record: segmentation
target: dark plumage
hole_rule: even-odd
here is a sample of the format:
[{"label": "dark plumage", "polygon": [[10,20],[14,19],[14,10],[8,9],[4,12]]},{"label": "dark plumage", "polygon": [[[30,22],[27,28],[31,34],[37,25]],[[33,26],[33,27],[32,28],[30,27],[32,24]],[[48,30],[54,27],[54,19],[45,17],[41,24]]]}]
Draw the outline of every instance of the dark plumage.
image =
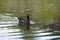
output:
[{"label": "dark plumage", "polygon": [[27,29],[29,29],[30,25],[30,16],[28,15],[27,15],[25,20],[23,17],[18,17],[19,23],[17,24],[22,25],[26,25]]},{"label": "dark plumage", "polygon": [[19,25],[25,25],[29,26],[30,24],[30,18],[28,14],[26,17],[26,19],[25,19],[22,17],[18,17],[19,23]]}]

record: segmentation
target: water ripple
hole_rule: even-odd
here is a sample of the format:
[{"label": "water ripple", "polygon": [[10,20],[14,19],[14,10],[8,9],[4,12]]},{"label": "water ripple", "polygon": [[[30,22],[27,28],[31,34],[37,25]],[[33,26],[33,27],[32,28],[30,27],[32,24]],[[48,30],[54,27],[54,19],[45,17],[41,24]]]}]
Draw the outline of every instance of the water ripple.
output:
[{"label": "water ripple", "polygon": [[[1,14],[0,27],[0,39],[3,40],[52,40],[56,38],[60,39],[60,34],[59,36],[60,32],[60,31],[53,31],[55,30],[49,31],[52,30],[48,28],[46,29],[38,29],[40,30],[37,29],[36,31],[36,28],[41,28],[39,27],[34,27],[30,30],[26,29],[25,31],[26,26],[24,29],[23,27],[25,26],[20,27],[16,26],[18,23],[17,17],[15,17],[7,16],[9,15],[11,14],[9,14],[6,16],[2,15]],[[43,28],[43,27],[42,26],[42,28]]]}]

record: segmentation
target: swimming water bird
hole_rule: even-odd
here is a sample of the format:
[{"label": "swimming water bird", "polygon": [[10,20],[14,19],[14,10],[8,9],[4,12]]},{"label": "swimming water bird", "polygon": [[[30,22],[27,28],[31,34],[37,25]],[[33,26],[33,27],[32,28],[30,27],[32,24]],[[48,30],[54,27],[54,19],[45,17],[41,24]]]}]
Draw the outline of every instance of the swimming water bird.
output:
[{"label": "swimming water bird", "polygon": [[34,24],[36,23],[31,20],[30,21],[30,16],[31,15],[27,14],[26,18],[21,17],[23,16],[18,17],[19,25],[24,25],[22,24],[26,25],[30,24],[28,25],[33,24]]},{"label": "swimming water bird", "polygon": [[30,20],[30,15],[27,14],[26,19],[25,19],[21,17],[18,18],[19,22],[19,25],[26,25],[27,29],[29,29],[30,25],[30,24],[34,24],[36,23]]}]

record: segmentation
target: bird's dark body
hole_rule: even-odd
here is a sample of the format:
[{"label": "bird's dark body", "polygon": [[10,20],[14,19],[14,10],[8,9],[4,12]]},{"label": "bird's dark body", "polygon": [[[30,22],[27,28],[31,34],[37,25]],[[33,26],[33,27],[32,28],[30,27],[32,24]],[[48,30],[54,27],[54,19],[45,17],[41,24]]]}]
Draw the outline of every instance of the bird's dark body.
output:
[{"label": "bird's dark body", "polygon": [[26,25],[27,23],[26,24],[27,21],[23,19],[24,20],[20,19],[22,20],[18,19],[19,21],[18,25]]},{"label": "bird's dark body", "polygon": [[19,22],[19,25],[26,25],[27,29],[29,29],[30,25],[30,16],[31,15],[27,14],[26,19],[25,19],[21,17],[18,18]]},{"label": "bird's dark body", "polygon": [[25,25],[29,26],[30,24],[30,20],[28,19],[24,19],[20,17],[19,19],[18,17],[19,22],[18,25]]}]

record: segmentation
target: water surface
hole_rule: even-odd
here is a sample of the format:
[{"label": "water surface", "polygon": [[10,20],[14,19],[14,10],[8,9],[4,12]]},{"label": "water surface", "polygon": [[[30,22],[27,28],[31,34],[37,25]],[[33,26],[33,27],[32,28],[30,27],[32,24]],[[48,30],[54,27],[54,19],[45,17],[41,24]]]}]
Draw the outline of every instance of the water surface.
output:
[{"label": "water surface", "polygon": [[60,40],[60,30],[56,29],[58,30],[54,30],[57,28],[53,28],[42,26],[37,25],[33,26],[35,25],[30,26],[30,29],[26,29],[26,26],[18,26],[18,21],[17,17],[13,17],[8,15],[1,15],[0,20],[0,39],[3,40]]}]

